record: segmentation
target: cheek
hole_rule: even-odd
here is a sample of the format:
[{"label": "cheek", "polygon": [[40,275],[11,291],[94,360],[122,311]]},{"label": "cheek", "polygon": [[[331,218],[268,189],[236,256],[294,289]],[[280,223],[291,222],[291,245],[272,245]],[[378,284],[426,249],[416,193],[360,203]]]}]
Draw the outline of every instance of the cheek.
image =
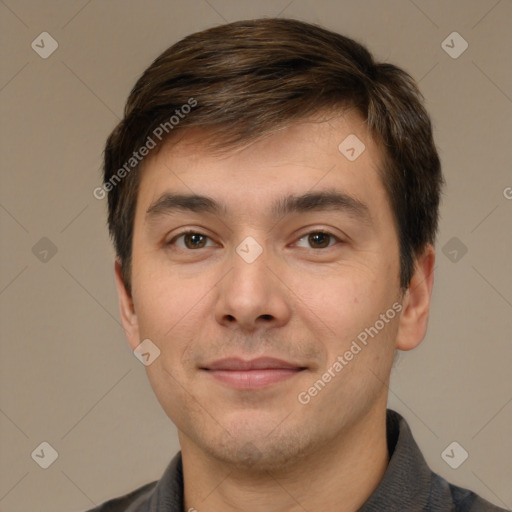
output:
[{"label": "cheek", "polygon": [[[183,310],[192,307],[188,303],[194,299],[194,286],[189,286],[180,274],[179,269],[174,268],[164,257],[164,252],[160,249],[142,251],[134,249],[132,268],[133,268],[132,287],[135,305],[138,309],[139,324],[150,319],[153,327],[160,327],[169,329],[177,319],[184,314]],[[143,242],[138,241],[139,245]]]},{"label": "cheek", "polygon": [[296,301],[297,307],[301,309],[300,315],[321,326],[328,338],[337,337],[342,340],[352,333],[354,328],[366,324],[375,314],[379,309],[381,303],[385,302],[385,285],[382,278],[378,279],[373,271],[360,265],[345,263],[336,267],[335,271],[323,276],[311,276],[292,279],[292,275],[288,280],[289,286],[299,300]]},{"label": "cheek", "polygon": [[[352,353],[348,354],[350,370],[344,374],[368,370],[364,367],[378,369],[387,362],[392,351],[394,337],[396,333],[397,319],[393,308],[395,288],[391,283],[390,274],[377,274],[370,269],[348,264],[327,279],[302,281],[301,292],[296,294],[302,299],[296,303],[301,317],[309,331],[316,334],[318,342],[322,344],[329,364],[352,349]],[[359,343],[359,350],[353,343]],[[385,319],[381,320],[381,315],[385,315]]]},{"label": "cheek", "polygon": [[184,391],[191,388],[184,378],[174,367],[170,367],[167,358],[160,358],[151,365],[146,368],[148,379],[155,395],[162,408],[174,424],[182,431],[187,434],[193,431],[195,427],[191,423],[191,418],[201,418],[200,411],[197,411],[197,401],[191,398],[191,394]]}]

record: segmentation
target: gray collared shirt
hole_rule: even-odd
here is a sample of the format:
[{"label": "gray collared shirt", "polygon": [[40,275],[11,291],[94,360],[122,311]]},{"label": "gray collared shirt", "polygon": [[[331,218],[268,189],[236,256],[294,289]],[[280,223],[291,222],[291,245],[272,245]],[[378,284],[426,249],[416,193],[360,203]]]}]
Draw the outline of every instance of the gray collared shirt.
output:
[{"label": "gray collared shirt", "polygon": [[[471,491],[451,484],[443,478],[430,470],[413,437],[410,429],[404,418],[394,411],[387,409],[387,437],[390,460],[383,478],[374,492],[358,512],[504,512],[505,510],[489,503]],[[181,451],[172,460],[160,480],[146,485],[124,496],[107,502],[88,512],[185,512],[184,504],[183,480]]]}]

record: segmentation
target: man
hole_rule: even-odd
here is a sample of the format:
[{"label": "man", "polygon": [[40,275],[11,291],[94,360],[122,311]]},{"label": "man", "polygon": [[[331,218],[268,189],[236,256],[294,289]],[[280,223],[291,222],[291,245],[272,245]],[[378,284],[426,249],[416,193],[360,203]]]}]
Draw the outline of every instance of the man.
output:
[{"label": "man", "polygon": [[129,95],[124,118],[106,141],[104,185],[94,195],[108,194],[109,226],[117,252],[115,272],[123,324],[129,344],[144,364],[159,403],[178,429],[181,452],[174,457],[162,479],[94,509],[101,511],[293,512],[298,511],[500,511],[470,491],[452,485],[429,470],[403,417],[386,408],[389,377],[396,350],[412,350],[423,340],[427,327],[432,287],[439,200],[443,180],[429,118],[411,76],[391,64],[376,63],[366,49],[354,41],[314,25],[287,19],[261,19],[232,23],[190,35],[164,52],[144,73]]}]

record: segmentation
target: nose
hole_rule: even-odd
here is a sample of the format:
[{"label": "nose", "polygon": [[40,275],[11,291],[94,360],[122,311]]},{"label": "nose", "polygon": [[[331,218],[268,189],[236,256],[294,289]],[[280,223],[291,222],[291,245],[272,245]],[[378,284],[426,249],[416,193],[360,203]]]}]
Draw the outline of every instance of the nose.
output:
[{"label": "nose", "polygon": [[218,285],[218,299],[215,306],[215,315],[217,322],[226,327],[252,331],[263,328],[281,327],[289,321],[291,314],[288,289],[279,277],[277,262],[272,260],[264,249],[255,259],[245,257],[243,249],[234,253],[231,259],[231,270]]}]

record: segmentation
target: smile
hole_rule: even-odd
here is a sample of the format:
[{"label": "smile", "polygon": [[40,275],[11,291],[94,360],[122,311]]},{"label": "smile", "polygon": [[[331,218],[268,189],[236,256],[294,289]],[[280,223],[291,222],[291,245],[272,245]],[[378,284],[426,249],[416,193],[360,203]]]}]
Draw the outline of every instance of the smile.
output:
[{"label": "smile", "polygon": [[258,389],[267,387],[289,379],[306,369],[304,367],[284,361],[272,358],[260,358],[248,361],[236,358],[230,358],[217,361],[201,369],[209,373],[212,377],[221,382],[237,389]]}]

